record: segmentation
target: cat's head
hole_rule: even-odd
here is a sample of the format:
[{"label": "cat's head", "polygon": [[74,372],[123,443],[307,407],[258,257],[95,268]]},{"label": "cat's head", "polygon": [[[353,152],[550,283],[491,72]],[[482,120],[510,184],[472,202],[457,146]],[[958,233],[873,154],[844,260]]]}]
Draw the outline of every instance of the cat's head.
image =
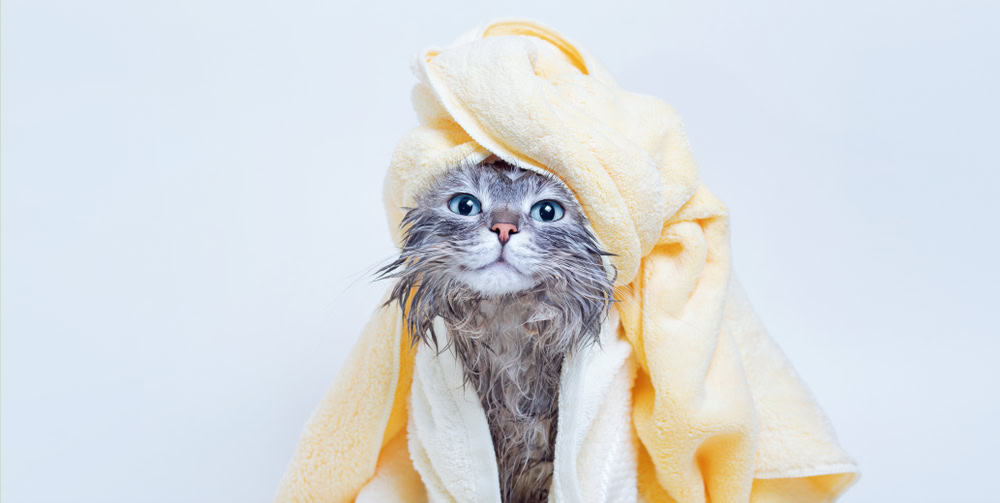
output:
[{"label": "cat's head", "polygon": [[408,302],[427,305],[426,296],[455,299],[456,294],[492,298],[532,291],[558,293],[585,300],[599,299],[606,304],[610,300],[613,274],[579,204],[563,183],[553,177],[514,167],[500,160],[490,160],[483,163],[456,167],[437,179],[417,197],[416,206],[408,209],[402,221],[403,247],[397,260],[379,271],[380,276],[400,278],[392,297],[405,307]]}]

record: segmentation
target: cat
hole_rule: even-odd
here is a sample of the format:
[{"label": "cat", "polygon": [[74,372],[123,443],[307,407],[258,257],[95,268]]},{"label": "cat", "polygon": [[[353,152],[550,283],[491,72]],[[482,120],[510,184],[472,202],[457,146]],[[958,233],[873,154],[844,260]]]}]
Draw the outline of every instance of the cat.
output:
[{"label": "cat", "polygon": [[443,318],[451,345],[463,367],[465,379],[475,390],[485,411],[495,451],[503,502],[546,502],[551,481],[553,454],[557,426],[560,371],[566,356],[596,341],[613,297],[614,272],[572,193],[556,177],[519,168],[493,157],[480,163],[459,165],[437,179],[418,196],[416,206],[408,209],[402,221],[403,241],[400,256],[377,272],[376,277],[397,279],[388,302],[404,306],[404,321],[415,343],[427,343],[440,351],[432,322],[437,317]]}]

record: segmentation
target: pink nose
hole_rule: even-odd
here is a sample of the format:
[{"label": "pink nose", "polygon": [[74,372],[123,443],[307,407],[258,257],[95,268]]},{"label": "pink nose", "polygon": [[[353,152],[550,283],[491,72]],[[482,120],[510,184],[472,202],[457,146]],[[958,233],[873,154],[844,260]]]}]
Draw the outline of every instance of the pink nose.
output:
[{"label": "pink nose", "polygon": [[517,228],[515,225],[508,223],[495,223],[491,228],[492,231],[498,234],[499,241],[504,244],[508,241],[511,234],[517,233]]}]

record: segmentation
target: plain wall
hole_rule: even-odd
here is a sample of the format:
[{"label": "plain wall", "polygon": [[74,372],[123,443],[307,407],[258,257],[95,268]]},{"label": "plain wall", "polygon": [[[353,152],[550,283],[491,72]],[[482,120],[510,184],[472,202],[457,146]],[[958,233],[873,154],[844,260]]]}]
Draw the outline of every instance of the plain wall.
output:
[{"label": "plain wall", "polygon": [[1000,440],[997,308],[998,126],[997,3],[957,1],[729,2],[443,2],[3,0],[2,7],[2,317],[2,433],[0,497],[6,502],[269,502],[304,424],[337,372],[386,285],[370,282],[371,270],[393,254],[381,202],[381,180],[395,142],[416,122],[409,102],[411,57],[422,47],[448,43],[467,29],[495,17],[524,16],[552,25],[596,56],[627,89],[665,98],[683,115],[704,180],[731,208],[735,267],[759,314],[828,413],[845,448],[859,459],[864,476],[842,501],[997,501],[992,489]]}]

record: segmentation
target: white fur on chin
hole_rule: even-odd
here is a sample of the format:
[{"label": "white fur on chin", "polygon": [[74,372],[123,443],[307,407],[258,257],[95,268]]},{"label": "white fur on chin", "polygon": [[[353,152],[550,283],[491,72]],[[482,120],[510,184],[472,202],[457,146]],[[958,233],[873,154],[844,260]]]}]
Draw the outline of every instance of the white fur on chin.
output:
[{"label": "white fur on chin", "polygon": [[472,289],[488,297],[503,295],[527,290],[535,286],[537,282],[531,278],[519,272],[507,262],[495,262],[480,269],[462,271],[458,275],[458,279]]}]

